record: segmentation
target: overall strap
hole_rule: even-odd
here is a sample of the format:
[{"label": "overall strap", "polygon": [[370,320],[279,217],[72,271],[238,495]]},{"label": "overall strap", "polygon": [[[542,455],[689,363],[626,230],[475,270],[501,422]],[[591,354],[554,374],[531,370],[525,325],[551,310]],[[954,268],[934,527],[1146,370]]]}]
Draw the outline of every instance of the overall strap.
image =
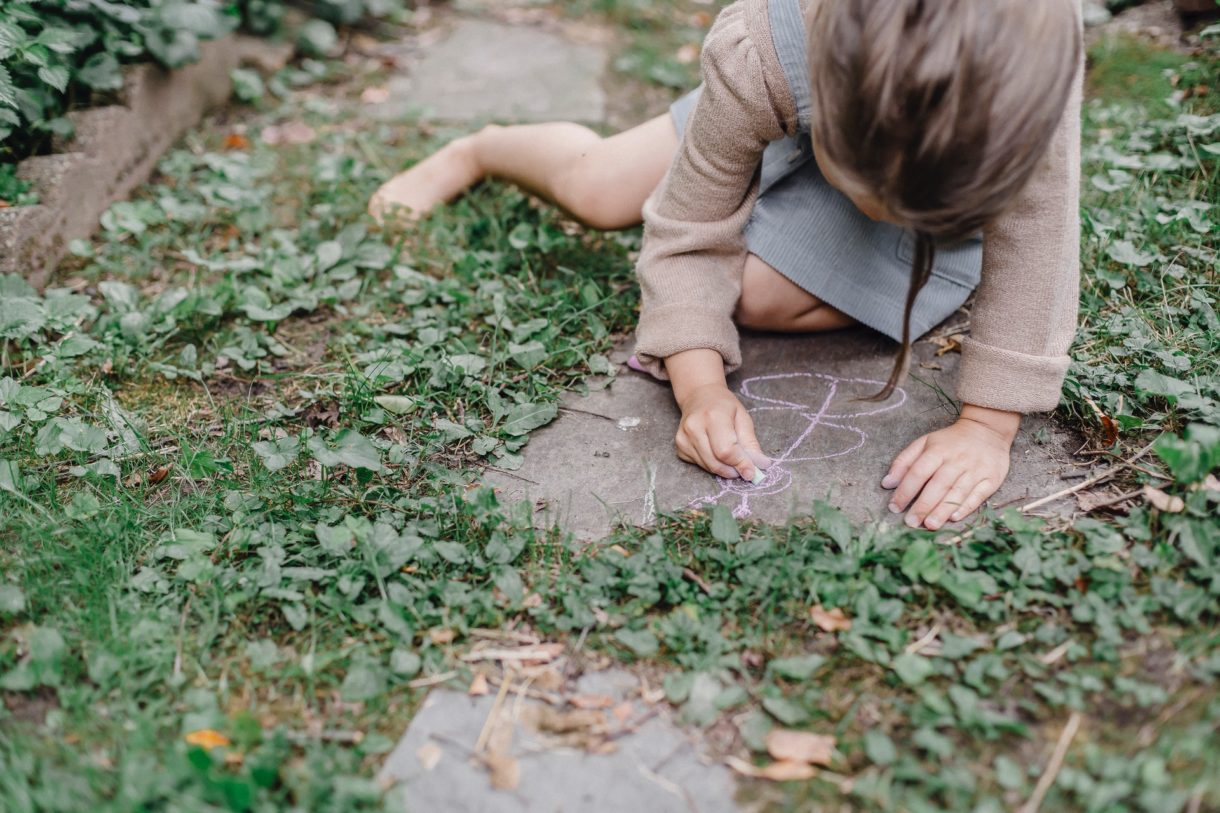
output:
[{"label": "overall strap", "polygon": [[797,109],[799,130],[804,133],[810,130],[810,84],[807,49],[808,45],[806,24],[800,0],[769,0],[769,14],[773,44],[785,75]]}]

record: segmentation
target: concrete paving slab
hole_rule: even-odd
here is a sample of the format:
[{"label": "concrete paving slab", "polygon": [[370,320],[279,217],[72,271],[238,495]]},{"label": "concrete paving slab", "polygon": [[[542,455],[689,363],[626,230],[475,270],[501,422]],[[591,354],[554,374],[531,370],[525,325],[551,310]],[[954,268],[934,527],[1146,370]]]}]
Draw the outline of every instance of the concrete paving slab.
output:
[{"label": "concrete paving slab", "polygon": [[[557,421],[534,434],[523,451],[524,465],[513,473],[488,472],[485,479],[500,489],[503,501],[535,500],[539,526],[558,524],[583,539],[603,538],[616,523],[647,526],[655,520],[656,513],[724,504],[738,517],[780,524],[810,511],[813,500],[826,499],[857,520],[901,521],[886,510],[890,492],[879,487],[893,457],[918,436],[952,423],[958,353],[935,356],[936,344],[918,342],[913,372],[901,389],[883,404],[857,400],[878,391],[891,370],[894,343],[863,328],[820,335],[792,336],[757,334],[743,337],[743,368],[728,380],[753,415],[763,449],[777,461],[760,485],[720,479],[677,459],[672,444],[680,417],[668,385],[624,368],[610,388],[581,397],[569,397]],[[1066,484],[1060,475],[1082,467],[1070,460],[1079,440],[1045,417],[1027,417],[1012,452],[1010,478],[990,504],[1021,503],[1060,491]],[[1063,501],[1044,510],[1068,510],[1072,503]]]},{"label": "concrete paving slab", "polygon": [[[622,733],[611,712],[578,712],[596,727],[603,718],[611,737],[593,741],[610,743],[603,753],[569,745],[573,739],[556,736],[557,726],[538,722],[565,713],[535,699],[520,700],[510,691],[495,718],[495,693],[475,698],[454,690],[432,690],[378,775],[383,785],[396,784],[406,810],[459,813],[574,813],[585,810],[600,813],[737,813],[733,776],[725,766],[700,756],[689,734],[673,723],[665,706],[649,708],[637,698],[638,679],[624,670],[585,674],[578,683],[577,691],[585,695],[608,695],[614,704],[632,703],[628,733]],[[498,748],[516,760],[520,775],[514,789],[493,789],[487,767],[471,754],[486,725],[490,726],[485,754]]]},{"label": "concrete paving slab", "polygon": [[607,52],[601,45],[571,42],[562,35],[536,27],[509,25],[480,20],[460,19],[446,38],[424,47],[419,55],[404,59],[405,71],[387,81],[388,100],[367,107],[368,115],[390,121],[416,112],[447,121],[540,121],[567,120],[590,123],[602,122],[606,114],[606,97],[600,82],[607,63]]}]

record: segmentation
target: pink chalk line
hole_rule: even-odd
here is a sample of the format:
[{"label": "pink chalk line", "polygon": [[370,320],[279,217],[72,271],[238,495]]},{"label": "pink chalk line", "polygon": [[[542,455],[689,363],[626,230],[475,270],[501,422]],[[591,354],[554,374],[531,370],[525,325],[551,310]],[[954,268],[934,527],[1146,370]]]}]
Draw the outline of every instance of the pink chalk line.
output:
[{"label": "pink chalk line", "polygon": [[[764,479],[757,485],[743,479],[715,477],[719,487],[719,492],[692,500],[687,507],[697,507],[717,503],[726,496],[733,495],[740,499],[731,512],[738,520],[751,516],[750,499],[786,492],[793,485],[793,474],[787,464],[830,459],[846,456],[862,448],[868,439],[868,434],[857,426],[836,422],[884,413],[902,406],[907,399],[907,393],[901,387],[894,390],[896,399],[876,407],[840,414],[828,412],[841,384],[859,384],[881,387],[885,382],[863,378],[845,378],[816,372],[794,372],[751,377],[742,382],[739,391],[741,398],[759,404],[748,408],[752,414],[770,411],[796,412],[807,421],[799,436],[780,454],[772,458],[772,465],[764,471]],[[828,392],[819,407],[755,395],[750,389],[757,383],[796,378],[819,379],[828,383]],[[809,456],[796,456],[797,451],[819,426],[849,431],[856,435],[854,443],[846,448],[824,454]]]}]

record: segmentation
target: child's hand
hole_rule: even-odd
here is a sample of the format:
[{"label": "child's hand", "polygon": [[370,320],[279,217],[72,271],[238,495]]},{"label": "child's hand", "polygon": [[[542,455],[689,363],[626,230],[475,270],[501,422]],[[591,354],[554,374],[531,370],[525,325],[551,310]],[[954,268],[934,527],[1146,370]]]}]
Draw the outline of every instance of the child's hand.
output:
[{"label": "child's hand", "polygon": [[1020,422],[1020,414],[984,408],[966,404],[954,425],[920,437],[896,457],[882,483],[883,488],[896,488],[889,507],[895,513],[902,511],[918,495],[905,518],[907,526],[937,530],[948,521],[960,521],[973,512],[1002,485],[1008,473],[1010,450]]},{"label": "child's hand", "polygon": [[754,481],[756,471],[770,467],[771,461],[761,451],[749,413],[727,387],[721,384],[712,383],[687,391],[681,405],[683,415],[675,441],[679,459],[696,464],[712,473],[728,479],[740,478]]}]

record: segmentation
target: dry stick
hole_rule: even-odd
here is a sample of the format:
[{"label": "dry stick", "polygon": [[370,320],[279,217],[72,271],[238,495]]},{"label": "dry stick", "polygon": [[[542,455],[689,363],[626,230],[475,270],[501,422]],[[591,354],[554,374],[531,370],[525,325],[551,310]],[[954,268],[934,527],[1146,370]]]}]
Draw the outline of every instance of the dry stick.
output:
[{"label": "dry stick", "polygon": [[1039,780],[1032,795],[1026,804],[1021,808],[1019,813],[1036,813],[1040,806],[1045,796],[1056,779],[1071,743],[1077,733],[1082,717],[1080,713],[1073,711],[1060,736],[1046,770]]},{"label": "dry stick", "polygon": [[499,712],[512,680],[512,674],[506,674],[504,679],[500,686],[495,700],[474,747],[473,751],[475,755],[481,754],[487,743],[499,715]]}]

